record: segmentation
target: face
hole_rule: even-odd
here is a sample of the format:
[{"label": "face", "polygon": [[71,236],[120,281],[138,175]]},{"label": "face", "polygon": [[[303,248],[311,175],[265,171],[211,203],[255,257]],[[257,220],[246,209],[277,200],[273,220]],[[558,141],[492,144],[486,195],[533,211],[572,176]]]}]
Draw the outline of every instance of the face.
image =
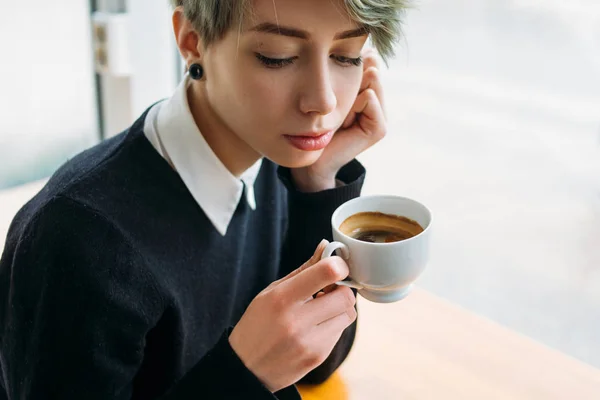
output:
[{"label": "face", "polygon": [[351,21],[345,11],[342,1],[304,0],[254,0],[251,16],[243,22],[241,32],[232,28],[223,39],[210,45],[202,54],[202,61],[207,76],[202,93],[222,127],[237,137],[255,152],[282,166],[297,168],[313,164],[318,158],[336,130],[342,125],[358,94],[362,77],[360,54],[367,37],[360,27]]}]

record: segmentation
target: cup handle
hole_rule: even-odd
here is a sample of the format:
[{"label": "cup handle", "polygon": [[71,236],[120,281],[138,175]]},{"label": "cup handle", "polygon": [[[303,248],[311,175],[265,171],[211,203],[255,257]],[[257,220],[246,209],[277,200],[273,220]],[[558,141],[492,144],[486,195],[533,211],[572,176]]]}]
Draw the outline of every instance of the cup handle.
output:
[{"label": "cup handle", "polygon": [[[331,256],[338,250],[342,251],[341,252],[341,257],[345,260],[349,260],[350,256],[350,252],[347,246],[343,243],[334,241],[328,244],[324,250],[320,260],[322,260]],[[364,288],[363,286],[350,279],[351,280],[340,281],[336,282],[336,285],[345,286],[359,290]]]}]

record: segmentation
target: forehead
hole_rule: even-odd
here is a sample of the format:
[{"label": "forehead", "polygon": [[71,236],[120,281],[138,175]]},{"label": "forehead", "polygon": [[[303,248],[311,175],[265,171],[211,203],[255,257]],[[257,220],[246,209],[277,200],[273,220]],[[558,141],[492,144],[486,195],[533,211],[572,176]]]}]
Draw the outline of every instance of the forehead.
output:
[{"label": "forehead", "polygon": [[245,16],[244,28],[248,29],[265,22],[270,22],[285,26],[290,26],[307,31],[315,35],[331,33],[333,35],[337,32],[361,27],[348,15],[344,0],[249,0],[250,6]]}]

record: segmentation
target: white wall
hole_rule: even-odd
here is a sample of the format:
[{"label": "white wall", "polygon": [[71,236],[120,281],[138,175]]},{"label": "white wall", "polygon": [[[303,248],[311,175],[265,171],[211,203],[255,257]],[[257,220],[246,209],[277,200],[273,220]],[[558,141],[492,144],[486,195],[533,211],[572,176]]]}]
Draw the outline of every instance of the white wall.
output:
[{"label": "white wall", "polygon": [[52,171],[69,156],[97,141],[98,135],[95,91],[91,49],[90,14],[88,1],[58,0],[30,0],[24,1],[0,1],[0,188],[26,180],[38,178]]},{"label": "white wall", "polygon": [[171,19],[172,11],[167,0],[127,0],[127,11],[130,17],[130,42],[131,58],[133,73],[131,90],[132,98],[132,110],[136,116],[143,112],[151,104],[163,98],[170,96],[177,85],[179,76],[177,57],[178,53],[174,37]]},{"label": "white wall", "polygon": [[178,59],[178,54],[171,23],[172,11],[167,0],[105,0],[98,3],[98,11],[109,12],[126,12],[128,19],[128,53],[131,70],[131,76],[113,76],[111,72],[103,73],[101,80],[102,111],[104,122],[104,137],[109,137],[117,134],[128,127],[152,104],[171,95],[181,77],[181,66]]}]

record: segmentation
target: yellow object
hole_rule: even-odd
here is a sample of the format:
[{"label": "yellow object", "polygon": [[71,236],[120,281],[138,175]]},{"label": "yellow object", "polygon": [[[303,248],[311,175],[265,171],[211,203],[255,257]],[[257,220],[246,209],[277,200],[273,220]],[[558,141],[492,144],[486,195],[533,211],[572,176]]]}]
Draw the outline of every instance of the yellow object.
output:
[{"label": "yellow object", "polygon": [[342,378],[338,373],[334,373],[327,381],[320,385],[298,385],[298,388],[303,400],[348,400],[349,396],[346,384]]}]

